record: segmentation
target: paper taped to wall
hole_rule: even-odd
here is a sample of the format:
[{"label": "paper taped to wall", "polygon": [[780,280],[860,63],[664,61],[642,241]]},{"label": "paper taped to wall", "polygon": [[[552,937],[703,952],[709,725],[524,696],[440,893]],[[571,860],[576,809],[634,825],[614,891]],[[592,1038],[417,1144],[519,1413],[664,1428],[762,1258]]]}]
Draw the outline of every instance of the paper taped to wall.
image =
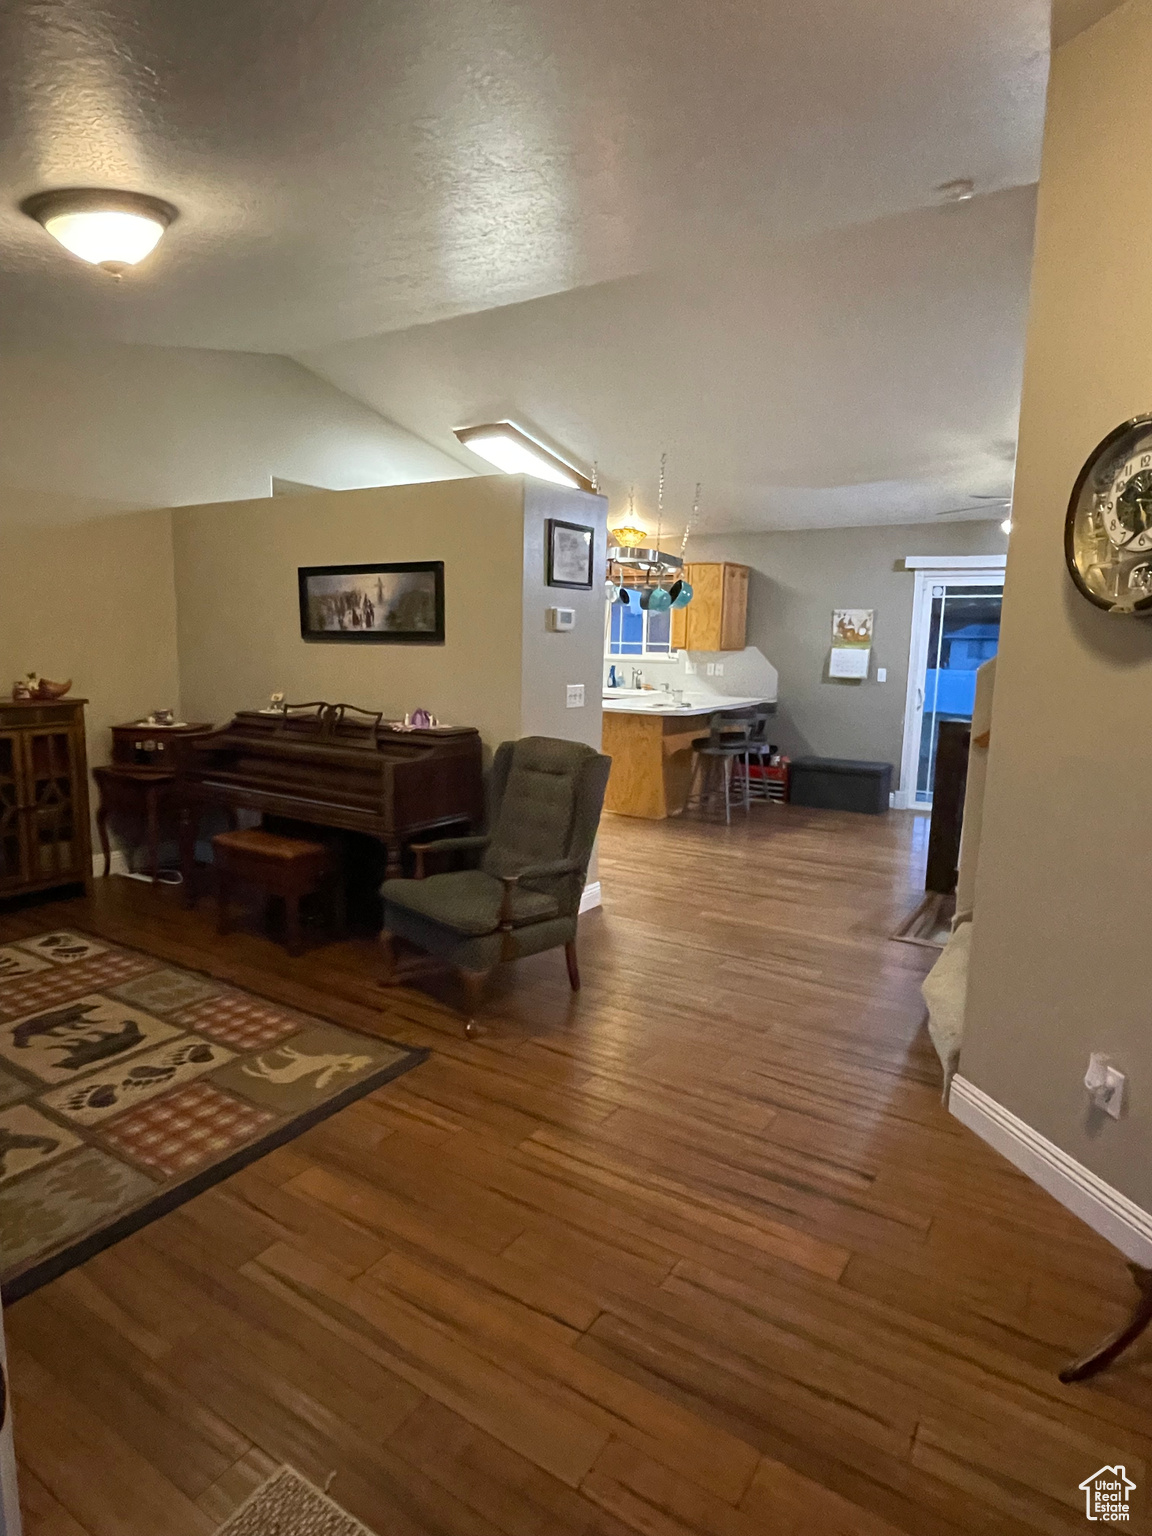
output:
[{"label": "paper taped to wall", "polygon": [[869,674],[871,648],[847,647],[832,647],[830,657],[829,676],[833,678],[866,679]]}]

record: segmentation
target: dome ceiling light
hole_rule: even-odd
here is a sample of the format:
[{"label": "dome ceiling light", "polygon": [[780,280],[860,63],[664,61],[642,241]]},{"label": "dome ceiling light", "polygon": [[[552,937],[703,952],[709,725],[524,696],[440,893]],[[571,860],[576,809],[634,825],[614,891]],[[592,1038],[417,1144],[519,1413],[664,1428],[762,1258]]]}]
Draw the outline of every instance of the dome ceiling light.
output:
[{"label": "dome ceiling light", "polygon": [[511,474],[527,474],[575,489],[592,492],[595,488],[592,480],[512,423],[506,421],[456,429],[454,434],[462,444],[503,472]]},{"label": "dome ceiling light", "polygon": [[153,251],[178,211],[166,201],[144,194],[103,189],[71,189],[46,190],[22,201],[20,210],[41,224],[48,233],[75,256],[119,278],[124,271],[140,262]]}]

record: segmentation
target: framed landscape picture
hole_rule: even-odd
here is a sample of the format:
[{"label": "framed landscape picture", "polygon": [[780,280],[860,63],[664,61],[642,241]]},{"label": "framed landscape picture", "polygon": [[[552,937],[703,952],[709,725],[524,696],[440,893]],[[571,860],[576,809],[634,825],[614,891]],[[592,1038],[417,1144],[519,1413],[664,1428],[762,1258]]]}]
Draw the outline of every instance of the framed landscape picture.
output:
[{"label": "framed landscape picture", "polygon": [[301,635],[305,641],[370,644],[389,643],[442,644],[445,637],[444,596],[444,563],[440,561],[325,566],[298,568]]},{"label": "framed landscape picture", "polygon": [[593,585],[593,528],[548,518],[546,525],[547,585],[553,587],[591,589]]}]

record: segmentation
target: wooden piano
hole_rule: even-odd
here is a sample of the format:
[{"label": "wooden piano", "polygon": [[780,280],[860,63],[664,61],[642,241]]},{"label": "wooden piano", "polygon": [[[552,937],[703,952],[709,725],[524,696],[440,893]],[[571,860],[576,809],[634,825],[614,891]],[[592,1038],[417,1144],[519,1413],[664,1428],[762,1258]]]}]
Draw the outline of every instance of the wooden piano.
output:
[{"label": "wooden piano", "polygon": [[202,817],[209,808],[223,808],[234,826],[238,810],[259,812],[266,816],[368,835],[387,848],[387,874],[400,874],[402,845],[416,835],[462,823],[478,830],[484,811],[481,742],[476,728],[397,729],[381,715],[343,704],[311,703],[237,714],[227,726],[184,742],[178,757],[175,797],[179,809],[180,849],[186,902],[193,902],[195,846]]}]

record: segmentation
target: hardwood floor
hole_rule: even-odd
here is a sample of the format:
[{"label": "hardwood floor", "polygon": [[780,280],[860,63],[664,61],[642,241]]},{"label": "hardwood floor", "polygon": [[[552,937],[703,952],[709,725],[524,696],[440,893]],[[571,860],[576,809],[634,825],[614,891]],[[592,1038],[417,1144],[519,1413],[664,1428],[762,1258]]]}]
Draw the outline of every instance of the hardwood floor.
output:
[{"label": "hardwood floor", "polygon": [[216,938],[211,911],[182,912],[172,894],[118,880],[99,882],[95,898],[0,917],[0,938],[73,923],[362,1028],[435,1049],[428,1063],[10,1309],[6,1315],[28,1536],[206,1536],[274,1465],[288,1460],[383,1536],[944,1536],[1084,1530],[1080,1480],[1120,1460],[1144,1496],[1152,1419],[1152,1350],[1085,1386],[1061,1387],[1055,1368],[1121,1317],[1130,1289],[1120,1257],[945,1113],[917,986],[933,954],[886,938],[916,902],[920,860],[911,816],[874,819],[759,805],[731,826],[605,818],[601,866],[607,908],[582,920],[583,994],[571,999],[559,951],[505,973],[478,1041],[431,995],[377,990],[378,957],[368,941],[325,946],[296,961],[255,933]]}]

